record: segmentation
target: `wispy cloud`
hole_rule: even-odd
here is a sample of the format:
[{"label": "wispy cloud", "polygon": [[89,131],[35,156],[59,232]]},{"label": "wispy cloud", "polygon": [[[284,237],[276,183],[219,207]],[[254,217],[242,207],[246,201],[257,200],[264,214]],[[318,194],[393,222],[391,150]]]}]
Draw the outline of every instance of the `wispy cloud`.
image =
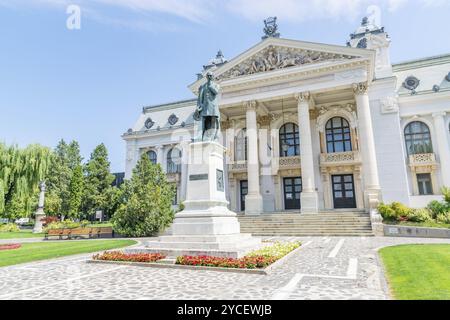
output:
[{"label": "wispy cloud", "polygon": [[[59,7],[71,4],[78,4],[94,19],[100,22],[129,27],[149,26],[144,20],[150,14],[155,13],[171,15],[193,23],[206,23],[221,15],[225,12],[252,21],[260,20],[269,16],[277,16],[281,19],[293,23],[298,23],[315,19],[353,19],[366,13],[366,9],[372,5],[377,5],[386,10],[393,12],[398,10],[407,5],[413,5],[431,7],[450,5],[450,0],[230,0],[226,1],[220,0],[0,0],[0,5],[16,7],[23,6],[53,6]],[[130,13],[140,15],[141,20],[117,18],[108,16],[102,13],[102,8],[121,8]]]}]

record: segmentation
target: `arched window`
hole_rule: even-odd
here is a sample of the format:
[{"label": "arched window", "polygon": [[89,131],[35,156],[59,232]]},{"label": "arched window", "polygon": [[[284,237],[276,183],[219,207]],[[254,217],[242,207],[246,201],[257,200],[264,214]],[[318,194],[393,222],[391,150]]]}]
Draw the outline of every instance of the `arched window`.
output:
[{"label": "arched window", "polygon": [[406,126],[404,134],[405,138],[406,147],[408,155],[429,153],[433,153],[430,130],[428,126],[424,123],[419,121],[415,121],[410,123]]},{"label": "arched window", "polygon": [[293,123],[287,123],[281,127],[279,132],[280,152],[280,157],[287,157],[296,156],[300,155],[300,146],[299,129],[297,125]]},{"label": "arched window", "polygon": [[236,137],[235,138],[235,161],[247,161],[247,137],[246,130],[245,128],[241,130],[240,130]]},{"label": "arched window", "polygon": [[334,117],[327,122],[326,127],[326,135],[327,149],[327,153],[331,153],[346,152],[352,151],[351,132],[349,124],[347,120],[341,117]]},{"label": "arched window", "polygon": [[167,172],[170,173],[180,173],[181,171],[181,160],[182,154],[180,149],[177,148],[173,148],[168,152],[167,157]]},{"label": "arched window", "polygon": [[151,150],[152,151],[147,152],[148,157],[150,161],[154,164],[157,164],[157,153],[155,151]]}]

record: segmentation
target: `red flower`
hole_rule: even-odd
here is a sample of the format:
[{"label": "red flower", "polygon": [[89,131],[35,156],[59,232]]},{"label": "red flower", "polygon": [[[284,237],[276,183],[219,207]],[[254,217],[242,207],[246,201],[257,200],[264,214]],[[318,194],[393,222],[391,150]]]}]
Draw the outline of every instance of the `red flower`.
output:
[{"label": "red flower", "polygon": [[118,251],[112,252],[105,252],[102,254],[98,254],[93,256],[93,260],[111,261],[115,261],[136,262],[143,262],[148,263],[155,262],[159,260],[164,259],[166,256],[158,253],[154,254],[129,254]]},{"label": "red flower", "polygon": [[7,250],[12,250],[16,249],[21,248],[22,245],[20,244],[6,244],[4,245],[0,245],[0,251]]}]

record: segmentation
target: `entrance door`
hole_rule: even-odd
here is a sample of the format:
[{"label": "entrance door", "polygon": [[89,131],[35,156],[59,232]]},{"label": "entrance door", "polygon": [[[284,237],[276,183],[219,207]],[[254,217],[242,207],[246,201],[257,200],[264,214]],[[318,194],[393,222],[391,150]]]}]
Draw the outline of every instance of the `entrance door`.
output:
[{"label": "entrance door", "polygon": [[240,183],[240,207],[241,211],[245,211],[245,198],[248,193],[248,181],[244,180],[241,180]]},{"label": "entrance door", "polygon": [[302,181],[301,177],[296,177],[292,178],[284,178],[284,195],[285,209],[288,210],[300,209],[301,205],[301,202],[300,197],[302,190]]},{"label": "entrance door", "polygon": [[333,191],[334,207],[335,209],[350,208],[356,208],[356,203],[354,183],[354,179],[353,175],[332,175],[333,187]]}]

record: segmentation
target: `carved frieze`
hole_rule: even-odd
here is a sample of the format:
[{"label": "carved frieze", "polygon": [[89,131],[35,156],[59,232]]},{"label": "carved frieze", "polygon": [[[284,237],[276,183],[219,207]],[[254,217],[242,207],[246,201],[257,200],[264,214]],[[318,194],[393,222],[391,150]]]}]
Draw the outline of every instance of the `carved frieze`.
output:
[{"label": "carved frieze", "polygon": [[217,81],[248,75],[299,66],[312,64],[327,61],[331,61],[350,60],[358,57],[341,54],[322,52],[300,49],[275,46],[268,46],[268,47],[221,75],[217,77]]}]

